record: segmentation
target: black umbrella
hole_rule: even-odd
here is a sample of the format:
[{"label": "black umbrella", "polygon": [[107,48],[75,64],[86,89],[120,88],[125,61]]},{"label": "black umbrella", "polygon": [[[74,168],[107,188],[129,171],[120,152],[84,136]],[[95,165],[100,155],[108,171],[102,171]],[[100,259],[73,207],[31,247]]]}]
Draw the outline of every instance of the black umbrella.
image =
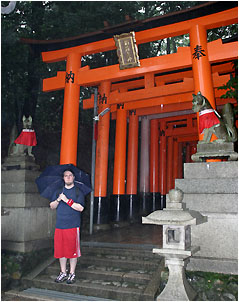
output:
[{"label": "black umbrella", "polygon": [[63,177],[63,172],[67,170],[68,169],[73,172],[73,173],[75,177],[74,184],[81,190],[84,195],[86,195],[92,191],[91,186],[90,180],[90,176],[72,164],[66,164],[62,165],[48,166],[36,180],[36,183],[38,187],[38,189],[41,195],[42,196],[48,199],[51,199],[53,195],[59,188],[63,188],[64,184]]}]

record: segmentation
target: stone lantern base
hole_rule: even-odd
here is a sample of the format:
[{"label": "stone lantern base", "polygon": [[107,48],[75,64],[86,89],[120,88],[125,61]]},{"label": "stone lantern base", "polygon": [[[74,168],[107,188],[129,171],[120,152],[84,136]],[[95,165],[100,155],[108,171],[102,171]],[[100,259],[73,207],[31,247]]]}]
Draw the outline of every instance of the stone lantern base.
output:
[{"label": "stone lantern base", "polygon": [[165,288],[164,289],[161,294],[157,297],[157,301],[190,301],[194,300],[197,294],[187,281],[185,274],[185,261],[181,259],[176,259],[172,258],[170,259],[166,259],[164,264],[168,267],[169,271],[169,278]]}]

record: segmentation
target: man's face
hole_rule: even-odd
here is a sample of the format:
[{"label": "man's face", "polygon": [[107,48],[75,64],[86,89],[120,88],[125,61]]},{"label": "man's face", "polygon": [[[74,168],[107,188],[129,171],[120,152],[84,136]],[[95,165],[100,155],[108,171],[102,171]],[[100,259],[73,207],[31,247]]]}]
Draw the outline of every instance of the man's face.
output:
[{"label": "man's face", "polygon": [[73,174],[71,174],[73,173],[69,171],[65,171],[63,177],[64,181],[66,185],[70,185],[74,183],[74,178],[75,178]]}]

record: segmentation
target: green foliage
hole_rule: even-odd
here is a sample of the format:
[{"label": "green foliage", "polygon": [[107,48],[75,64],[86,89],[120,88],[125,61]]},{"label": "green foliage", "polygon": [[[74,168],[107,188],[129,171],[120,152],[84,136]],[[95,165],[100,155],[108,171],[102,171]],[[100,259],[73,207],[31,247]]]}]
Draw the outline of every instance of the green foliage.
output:
[{"label": "green foliage", "polygon": [[5,277],[15,279],[20,279],[20,277],[25,275],[28,273],[44,260],[51,256],[53,252],[51,248],[47,249],[43,249],[38,251],[33,251],[29,253],[12,252],[8,251],[2,251],[1,256],[1,272]]},{"label": "green foliage", "polygon": [[17,263],[13,256],[5,256],[3,253],[1,256],[1,267],[2,267],[1,271],[2,275],[5,275],[7,277],[13,277],[15,273],[19,271],[20,265],[21,264]]},{"label": "green foliage", "polygon": [[221,98],[228,99],[226,98],[230,98],[238,100],[238,61],[234,61],[233,66],[234,64],[235,75],[231,75],[230,79],[226,84],[219,87],[218,86],[218,90],[226,90],[226,93],[221,96]]}]

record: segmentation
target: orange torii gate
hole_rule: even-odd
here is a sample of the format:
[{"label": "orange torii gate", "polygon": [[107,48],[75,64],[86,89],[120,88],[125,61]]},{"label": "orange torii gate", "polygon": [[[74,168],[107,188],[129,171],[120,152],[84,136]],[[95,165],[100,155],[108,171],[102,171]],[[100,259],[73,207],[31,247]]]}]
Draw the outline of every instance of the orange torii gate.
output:
[{"label": "orange torii gate", "polygon": [[[220,40],[207,43],[207,30],[237,23],[238,13],[236,3],[229,1],[220,6],[220,2],[211,2],[187,11],[153,18],[140,23],[125,24],[121,26],[109,29],[103,39],[97,37],[86,44],[83,36],[79,44],[49,51],[42,51],[43,62],[50,63],[66,60],[66,71],[57,72],[57,76],[43,80],[43,91],[47,92],[64,88],[64,101],[60,163],[64,164],[69,163],[76,164],[79,109],[79,95],[81,86],[98,86],[101,97],[98,101],[98,109],[101,113],[105,108],[110,108],[110,112],[106,113],[100,120],[98,124],[98,138],[97,142],[94,192],[95,200],[95,216],[94,220],[97,225],[108,225],[110,212],[112,221],[117,223],[125,221],[133,216],[134,208],[138,210],[139,202],[137,197],[138,189],[137,179],[138,163],[138,132],[139,116],[141,120],[141,141],[145,140],[141,146],[141,153],[146,155],[140,159],[143,172],[140,180],[141,204],[141,212],[145,214],[157,208],[162,208],[167,190],[167,183],[165,178],[166,164],[166,121],[160,118],[166,114],[176,113],[182,115],[192,113],[191,108],[192,94],[200,91],[209,101],[214,108],[224,103],[220,98],[222,92],[216,89],[229,80],[230,74],[233,70],[230,62],[238,58],[238,42],[224,43]],[[86,55],[117,49],[112,34],[109,38],[109,32],[116,34],[134,29],[137,45],[170,37],[189,34],[191,46],[178,48],[177,53],[140,60],[140,67],[119,70],[119,64],[92,69],[87,66],[81,68],[81,58]],[[107,196],[107,178],[110,117],[116,121],[113,191],[109,210],[109,202]],[[156,206],[154,198],[147,198],[150,192],[159,193],[161,201]],[[95,99],[84,100],[84,109],[93,108]],[[129,119],[128,154],[126,149],[127,131],[127,118]],[[149,133],[151,123],[151,151],[147,150],[149,143]],[[173,136],[170,136],[169,146],[173,146]],[[160,132],[160,150],[155,142],[159,139]],[[147,163],[151,155],[150,173]],[[126,158],[127,160],[127,185],[125,185],[126,173]],[[172,147],[169,155],[175,154]],[[159,165],[159,176],[155,171]],[[159,122],[153,121],[159,118]]]}]

